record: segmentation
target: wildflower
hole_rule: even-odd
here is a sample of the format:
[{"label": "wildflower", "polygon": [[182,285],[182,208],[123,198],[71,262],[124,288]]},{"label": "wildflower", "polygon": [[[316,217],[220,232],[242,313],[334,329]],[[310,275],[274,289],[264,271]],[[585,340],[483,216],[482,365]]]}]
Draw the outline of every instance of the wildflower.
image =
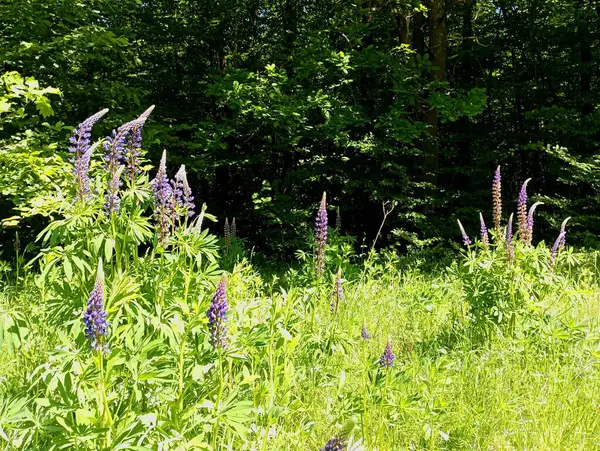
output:
[{"label": "wildflower", "polygon": [[105,213],[108,217],[111,213],[115,213],[119,211],[120,201],[119,189],[122,184],[121,179],[121,175],[123,170],[123,166],[120,166],[115,172],[112,176],[108,184],[108,188],[105,194],[105,203],[104,205]]},{"label": "wildflower", "polygon": [[228,305],[226,292],[227,276],[223,275],[211,300],[209,309],[207,310],[208,324],[211,335],[210,339],[212,346],[216,349],[223,349],[227,347],[228,342],[226,320],[226,316],[228,309]]},{"label": "wildflower", "polygon": [[171,206],[172,188],[166,173],[166,151],[163,151],[162,156],[156,176],[151,183],[154,196],[154,215],[158,224],[159,240],[160,244],[164,246],[168,240],[170,229],[172,210]]},{"label": "wildflower", "polygon": [[90,192],[89,185],[89,167],[91,154],[87,152],[90,148],[90,141],[92,128],[97,121],[108,112],[108,109],[104,109],[89,117],[73,130],[73,134],[70,138],[69,152],[74,153],[74,158],[72,159],[73,167],[72,172],[77,181],[77,197],[82,202]]},{"label": "wildflower", "polygon": [[527,179],[522,186],[518,197],[517,208],[518,227],[519,239],[523,242],[527,242],[528,227],[527,224],[527,184],[532,179]]},{"label": "wildflower", "polygon": [[236,231],[237,233],[236,226],[236,219],[237,218],[233,217],[230,227],[230,234],[232,239],[236,237]]},{"label": "wildflower", "polygon": [[556,258],[557,260],[559,250],[564,248],[566,244],[566,230],[565,230],[567,222],[571,219],[568,216],[563,222],[558,236],[553,245],[551,249],[551,263],[553,267],[556,262]]},{"label": "wildflower", "polygon": [[511,214],[508,224],[506,234],[506,241],[505,239],[506,244],[507,260],[510,264],[514,259],[514,254],[513,231],[513,214]]},{"label": "wildflower", "polygon": [[103,337],[107,337],[109,324],[107,321],[107,313],[104,308],[104,276],[102,262],[101,258],[98,265],[97,275],[94,287],[89,297],[86,310],[83,316],[83,321],[85,328],[85,335],[92,341],[91,345],[93,349],[101,351],[105,354],[109,352],[108,344],[103,342]]},{"label": "wildflower", "polygon": [[496,232],[496,236],[500,238],[500,227],[502,210],[501,187],[501,173],[500,166],[498,166],[495,172],[492,183],[492,192],[493,214],[494,227]]},{"label": "wildflower", "polygon": [[341,217],[341,213],[339,207],[337,207],[336,224],[336,229],[339,233],[341,231],[341,227],[342,223],[341,222],[342,218]]},{"label": "wildflower", "polygon": [[337,313],[338,309],[340,303],[343,302],[344,296],[343,288],[342,283],[342,278],[341,269],[339,269],[336,276],[335,285],[332,295],[332,299],[331,308],[333,312]]},{"label": "wildflower", "polygon": [[362,340],[364,340],[371,339],[372,337],[370,333],[368,331],[366,327],[366,324],[363,323],[362,329],[361,332],[361,336]]},{"label": "wildflower", "polygon": [[483,244],[485,249],[487,249],[489,244],[489,239],[488,230],[485,223],[482,213],[481,212],[479,213],[480,219],[480,226],[481,240]]},{"label": "wildflower", "polygon": [[327,442],[324,448],[320,448],[322,449],[319,451],[344,451],[346,448],[347,444],[345,440],[340,438],[334,437]]},{"label": "wildflower", "polygon": [[224,228],[225,247],[227,250],[230,246],[231,240],[231,231],[229,223],[228,218],[225,219]]},{"label": "wildflower", "polygon": [[389,368],[393,366],[394,366],[395,359],[395,355],[393,353],[391,344],[391,340],[388,339],[386,346],[382,355],[380,358],[380,365],[385,368]]},{"label": "wildflower", "polygon": [[534,213],[537,207],[538,206],[544,204],[541,202],[535,202],[530,208],[527,215],[527,230],[525,240],[526,244],[531,244],[532,242],[533,233],[534,217]]},{"label": "wildflower", "polygon": [[317,215],[315,227],[316,251],[315,270],[317,278],[320,278],[323,273],[325,265],[325,249],[327,242],[327,221],[326,198],[326,194],[324,191]]},{"label": "wildflower", "polygon": [[185,165],[182,165],[178,171],[175,176],[174,191],[176,194],[176,201],[177,205],[181,206],[187,216],[191,217],[194,215],[194,211],[195,207],[193,202],[194,198],[192,195],[192,192],[187,179],[187,173],[186,175]]},{"label": "wildflower", "polygon": [[127,163],[127,172],[129,181],[133,184],[136,175],[141,172],[139,165],[139,157],[141,153],[140,151],[142,144],[142,129],[147,119],[153,110],[155,105],[152,105],[145,111],[133,122],[130,133],[127,135],[126,142],[125,159]]},{"label": "wildflower", "polygon": [[465,230],[460,220],[457,220],[458,225],[462,236],[464,246],[468,246],[472,243]]},{"label": "wildflower", "polygon": [[15,233],[15,238],[13,243],[15,254],[18,254],[20,250],[21,244],[18,232],[17,230]]}]

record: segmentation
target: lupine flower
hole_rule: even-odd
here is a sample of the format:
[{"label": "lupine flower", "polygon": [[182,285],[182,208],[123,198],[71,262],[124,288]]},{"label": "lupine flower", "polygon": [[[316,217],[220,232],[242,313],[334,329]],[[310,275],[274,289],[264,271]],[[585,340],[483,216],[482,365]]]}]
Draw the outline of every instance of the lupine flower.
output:
[{"label": "lupine flower", "polygon": [[337,313],[340,303],[343,302],[344,296],[343,288],[342,283],[342,278],[341,269],[339,269],[336,276],[335,282],[335,286],[333,291],[332,296],[331,308],[333,312]]},{"label": "lupine flower", "polygon": [[188,217],[192,217],[194,214],[195,207],[193,202],[194,198],[192,195],[192,192],[187,179],[187,173],[186,175],[185,165],[182,165],[178,171],[175,176],[175,182],[174,191],[176,194],[176,199],[177,205],[181,206]]},{"label": "lupine flower", "polygon": [[536,209],[538,206],[544,204],[541,202],[535,202],[530,208],[527,215],[527,230],[525,242],[528,244],[532,244],[533,233],[534,217],[534,213]]},{"label": "lupine flower", "polygon": [[339,207],[337,208],[336,223],[336,229],[339,233],[341,230],[342,221],[341,214]]},{"label": "lupine flower", "polygon": [[126,139],[126,149],[124,157],[127,163],[127,175],[132,185],[134,183],[135,177],[141,170],[139,166],[139,161],[140,151],[142,144],[142,129],[147,119],[154,109],[154,105],[152,105],[139,116],[136,120],[132,122],[131,130]]},{"label": "lupine flower", "polygon": [[386,346],[382,355],[380,358],[380,365],[385,368],[389,368],[393,366],[395,361],[395,356],[392,350],[391,342],[392,341],[388,339]]},{"label": "lupine flower", "polygon": [[363,323],[362,329],[361,332],[361,336],[362,340],[364,340],[371,339],[372,337],[370,333],[368,331],[366,327],[366,324]]},{"label": "lupine flower", "polygon": [[492,192],[493,214],[494,227],[496,232],[496,236],[500,238],[501,228],[502,202],[501,193],[501,173],[500,166],[498,166],[495,172],[492,183]]},{"label": "lupine flower", "polygon": [[205,214],[206,206],[206,204],[203,204],[200,214],[196,220],[196,229],[198,233],[201,233],[202,231],[202,226]]},{"label": "lupine flower", "polygon": [[325,265],[325,249],[327,242],[327,236],[328,230],[327,225],[326,194],[324,191],[316,219],[315,228],[316,252],[315,267],[315,271],[317,278],[321,277],[323,273]]},{"label": "lupine flower", "polygon": [[223,275],[211,300],[210,306],[207,312],[209,330],[211,335],[210,339],[212,346],[216,349],[223,349],[227,347],[228,343],[228,331],[226,323],[226,316],[228,309],[228,305],[226,292],[227,276]]},{"label": "lupine flower", "polygon": [[527,224],[527,185],[531,178],[529,178],[524,182],[522,186],[518,197],[517,208],[518,227],[519,239],[523,242],[527,242],[528,227]]},{"label": "lupine flower", "polygon": [[73,134],[70,138],[70,142],[69,151],[75,155],[72,160],[73,166],[72,172],[77,182],[77,197],[81,202],[90,194],[89,183],[89,167],[91,154],[87,154],[90,147],[91,132],[94,125],[98,120],[108,112],[108,109],[104,109],[89,117],[73,130]]},{"label": "lupine flower", "polygon": [[168,239],[170,232],[172,210],[171,206],[172,192],[172,188],[166,173],[166,151],[163,152],[158,171],[151,183],[154,195],[154,215],[158,224],[159,240],[160,244],[164,246]]},{"label": "lupine flower", "polygon": [[506,244],[507,260],[510,264],[514,259],[514,254],[513,231],[513,215],[512,212],[507,226],[506,237]]},{"label": "lupine flower", "polygon": [[123,170],[123,166],[119,166],[119,167],[112,176],[108,184],[108,188],[105,194],[105,203],[104,205],[105,213],[108,217],[112,213],[116,213],[119,211],[120,201],[119,189],[122,184],[121,179],[121,175]]},{"label": "lupine flower", "polygon": [[109,352],[108,344],[103,342],[104,338],[108,335],[108,330],[109,324],[107,321],[107,313],[104,308],[104,276],[102,262],[101,258],[98,265],[97,275],[94,287],[89,297],[86,310],[83,316],[83,321],[85,328],[85,334],[91,341],[92,348],[96,350],[101,351],[105,354]]},{"label": "lupine flower", "polygon": [[345,439],[335,437],[331,439],[326,443],[326,445],[319,451],[342,451],[346,450],[347,444]]},{"label": "lupine flower", "polygon": [[232,239],[236,237],[237,230],[236,227],[236,219],[237,218],[233,217],[230,227],[230,234]]},{"label": "lupine flower", "polygon": [[551,262],[553,267],[556,262],[556,258],[557,260],[559,250],[565,247],[566,243],[566,225],[570,218],[571,217],[567,217],[563,222],[558,236],[553,245],[551,249]]},{"label": "lupine flower", "polygon": [[227,217],[225,220],[224,226],[224,230],[225,246],[227,250],[230,246],[231,241],[231,237],[230,233],[231,233],[229,222]]},{"label": "lupine flower", "polygon": [[461,222],[457,218],[457,222],[461,233],[464,246],[468,246],[472,243],[465,230]]},{"label": "lupine flower", "polygon": [[489,239],[488,230],[485,223],[482,213],[481,212],[479,213],[480,219],[480,226],[481,240],[483,244],[485,249],[487,249],[489,244]]}]

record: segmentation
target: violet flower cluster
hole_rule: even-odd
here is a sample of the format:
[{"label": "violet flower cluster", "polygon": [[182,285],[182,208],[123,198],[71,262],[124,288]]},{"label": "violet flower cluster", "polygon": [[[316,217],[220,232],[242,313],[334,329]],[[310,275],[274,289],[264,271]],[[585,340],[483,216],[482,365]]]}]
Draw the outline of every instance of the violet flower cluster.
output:
[{"label": "violet flower cluster", "polygon": [[162,246],[166,245],[170,233],[171,225],[173,189],[166,172],[166,151],[163,152],[157,173],[151,184],[154,196],[154,216],[158,226],[158,230],[159,242]]},{"label": "violet flower cluster", "polygon": [[506,249],[507,260],[510,264],[514,259],[514,254],[513,231],[513,214],[511,214],[507,227],[505,243]]},{"label": "violet flower cluster", "polygon": [[340,303],[343,302],[344,297],[344,293],[342,283],[342,278],[341,269],[339,269],[336,275],[335,284],[332,296],[331,308],[332,312],[337,313]]},{"label": "violet flower cluster", "polygon": [[485,223],[482,213],[481,212],[479,213],[480,219],[480,226],[481,242],[482,242],[485,249],[487,250],[489,245],[489,237],[488,230]]},{"label": "violet flower cluster", "polygon": [[342,438],[340,438],[334,437],[327,442],[324,447],[319,450],[322,451],[342,451],[346,450],[347,445],[346,441]]},{"label": "violet flower cluster", "polygon": [[77,182],[77,198],[81,201],[85,200],[90,195],[89,180],[89,169],[91,158],[91,150],[90,146],[91,132],[94,124],[108,112],[108,109],[103,109],[85,120],[74,129],[72,135],[69,140],[70,144],[69,151],[75,155],[72,160],[73,166],[72,172]]},{"label": "violet flower cluster", "polygon": [[387,344],[381,357],[380,358],[380,365],[386,369],[391,367],[394,366],[395,358],[395,356],[392,350],[391,341],[392,340],[388,340]]},{"label": "violet flower cluster", "polygon": [[551,248],[551,265],[554,266],[556,262],[558,255],[559,251],[565,247],[566,243],[566,225],[570,219],[570,216],[563,221],[558,237]]},{"label": "violet flower cluster", "polygon": [[187,179],[187,175],[185,165],[182,165],[175,176],[174,187],[176,206],[182,209],[184,214],[189,217],[193,217],[195,207],[193,202],[194,198]]},{"label": "violet flower cluster", "polygon": [[544,204],[541,202],[535,202],[530,208],[527,215],[527,222],[526,233],[524,241],[527,244],[531,245],[533,236],[534,216],[535,211],[538,206]]},{"label": "violet flower cluster", "polygon": [[317,278],[321,277],[324,271],[325,265],[325,250],[327,242],[328,226],[328,222],[326,206],[326,194],[324,191],[322,198],[317,214],[315,226],[316,256],[315,254],[315,271]]},{"label": "violet flower cluster", "polygon": [[366,324],[363,324],[361,332],[361,336],[362,340],[367,340],[372,338],[372,337],[368,330],[366,326]]},{"label": "violet flower cluster", "polygon": [[231,242],[231,230],[228,218],[225,218],[224,228],[224,232],[225,248],[229,249]]},{"label": "violet flower cluster", "polygon": [[83,316],[83,321],[85,328],[85,334],[91,341],[92,348],[96,350],[101,351],[105,354],[109,352],[108,344],[104,342],[104,337],[108,336],[108,330],[109,324],[107,320],[107,313],[104,308],[104,276],[102,264],[102,259],[100,259],[97,271],[97,275],[94,287],[89,297],[86,310]]},{"label": "violet flower cluster", "polygon": [[527,195],[527,185],[531,179],[527,179],[523,184],[520,190],[517,203],[517,208],[518,230],[519,238],[522,242],[526,243],[528,234],[527,215],[528,212],[527,207],[528,196]]},{"label": "violet flower cluster", "polygon": [[461,222],[457,218],[457,222],[461,233],[464,246],[467,247],[472,244],[472,243],[463,226]]},{"label": "violet flower cluster", "polygon": [[134,184],[135,178],[141,171],[139,158],[141,154],[140,150],[142,145],[142,130],[145,123],[149,116],[155,108],[153,104],[137,118],[131,128],[131,131],[127,137],[126,144],[125,158],[127,165],[127,173],[130,183]]},{"label": "violet flower cluster", "polygon": [[496,232],[496,237],[500,237],[501,231],[502,200],[501,193],[501,168],[502,167],[498,166],[495,172],[492,183],[492,194],[493,214],[494,228]]},{"label": "violet flower cluster", "polygon": [[208,325],[210,332],[210,339],[212,346],[216,349],[225,349],[228,344],[228,329],[226,323],[226,317],[228,310],[228,305],[226,292],[227,276],[223,275],[211,300],[209,308],[207,311]]}]

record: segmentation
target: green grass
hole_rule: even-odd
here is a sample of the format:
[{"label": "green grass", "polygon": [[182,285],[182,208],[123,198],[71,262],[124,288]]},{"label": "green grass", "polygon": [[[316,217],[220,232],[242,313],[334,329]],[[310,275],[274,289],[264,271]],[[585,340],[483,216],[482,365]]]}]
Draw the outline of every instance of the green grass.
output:
[{"label": "green grass", "polygon": [[[331,280],[316,285],[293,273],[278,281],[265,281],[249,264],[236,265],[229,278],[230,330],[233,345],[224,359],[225,384],[236,399],[252,402],[242,416],[242,435],[224,428],[218,444],[245,450],[318,450],[352,418],[357,423],[351,434],[355,449],[380,450],[588,450],[600,447],[600,326],[600,294],[593,255],[579,254],[578,263],[558,268],[543,296],[519,311],[515,328],[493,327],[489,339],[482,339],[469,314],[461,273],[446,268],[424,273],[416,266],[408,267],[393,258],[353,269],[344,285],[345,299],[337,315],[330,313]],[[0,424],[0,442],[5,449],[19,449],[19,437],[34,429],[31,424],[7,413],[8,400],[27,399],[31,415],[36,416],[34,399],[49,395],[53,389],[34,383],[35,368],[48,362],[53,348],[67,337],[44,323],[49,306],[27,276],[25,287],[16,291],[6,283],[0,298],[0,308],[4,334],[0,356],[0,394],[4,400]],[[204,449],[189,444],[193,436],[209,437],[211,428],[200,427],[192,431],[167,416],[176,377],[167,373],[157,384],[140,386],[148,391],[139,395],[157,397],[153,404],[140,402],[136,414],[140,416],[154,412],[165,417],[162,434],[137,437],[135,443],[152,448],[161,442],[166,449]],[[202,415],[206,410],[202,400],[194,397],[203,390],[187,388],[194,378],[201,385],[215,385],[214,367],[206,369],[191,347],[185,347],[186,415]],[[389,337],[396,355],[396,365],[385,372],[377,363]],[[193,315],[203,316],[210,291],[200,290],[198,298],[189,302]],[[49,449],[53,439],[41,434],[37,447],[31,442],[27,449]],[[374,338],[362,342],[359,335],[364,322]],[[98,449],[94,443],[80,444],[80,449]],[[111,396],[111,409],[117,410],[118,396]],[[16,340],[15,330],[19,330],[22,340]],[[211,397],[208,387],[204,392],[207,400]],[[118,393],[118,383],[111,388]]]}]

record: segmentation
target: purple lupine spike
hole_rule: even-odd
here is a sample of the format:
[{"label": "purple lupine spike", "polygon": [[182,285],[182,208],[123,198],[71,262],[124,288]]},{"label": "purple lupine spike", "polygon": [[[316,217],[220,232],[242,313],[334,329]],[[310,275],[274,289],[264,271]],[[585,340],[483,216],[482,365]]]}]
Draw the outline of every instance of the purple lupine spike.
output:
[{"label": "purple lupine spike", "polygon": [[236,223],[236,219],[234,216],[230,225],[230,234],[232,239],[236,237],[237,230]]},{"label": "purple lupine spike", "polygon": [[85,334],[91,341],[92,348],[96,350],[101,351],[105,354],[109,352],[108,343],[104,343],[104,339],[108,334],[108,330],[109,324],[107,320],[107,313],[104,308],[104,277],[102,261],[100,257],[98,266],[96,279],[94,287],[90,294],[85,312],[82,319],[85,327]]},{"label": "purple lupine spike", "polygon": [[146,121],[154,109],[154,104],[147,109],[135,120],[131,122],[131,130],[126,139],[126,144],[125,159],[127,163],[127,175],[131,184],[133,184],[137,175],[141,172],[139,165],[139,158],[141,154],[142,138],[142,130]]},{"label": "purple lupine spike", "polygon": [[225,247],[227,250],[230,246],[231,242],[231,231],[229,221],[227,217],[226,216],[224,226],[224,231]]},{"label": "purple lupine spike", "polygon": [[170,231],[172,210],[171,206],[172,192],[172,187],[169,181],[166,170],[166,150],[163,152],[157,173],[151,183],[154,196],[154,216],[158,226],[159,241],[162,246],[166,244],[169,237]]},{"label": "purple lupine spike", "polygon": [[178,171],[175,176],[175,185],[174,190],[176,194],[176,201],[178,205],[182,208],[184,212],[188,217],[192,217],[194,214],[195,207],[193,202],[194,198],[192,195],[192,192],[187,179],[187,173],[186,175],[185,165],[182,165]]},{"label": "purple lupine spike", "polygon": [[332,296],[331,308],[332,312],[337,313],[340,303],[343,302],[344,297],[344,293],[342,283],[342,278],[341,269],[339,269],[336,275],[335,286],[333,291]]},{"label": "purple lupine spike", "polygon": [[480,226],[481,240],[483,244],[485,249],[487,249],[489,244],[489,239],[488,230],[485,223],[482,213],[481,212],[479,213],[480,219]]},{"label": "purple lupine spike", "polygon": [[106,114],[110,110],[104,109],[91,116],[81,123],[73,130],[73,134],[69,140],[70,142],[69,151],[75,155],[71,161],[73,164],[73,175],[77,181],[77,196],[78,200],[82,201],[90,194],[89,181],[89,167],[91,156],[91,152],[89,154],[91,133],[94,124]]},{"label": "purple lupine spike", "polygon": [[325,265],[325,249],[327,242],[328,227],[327,226],[328,222],[326,206],[326,192],[324,192],[322,198],[317,214],[315,226],[316,253],[315,266],[315,271],[317,278],[321,277],[324,271]]},{"label": "purple lupine spike", "polygon": [[535,202],[530,208],[527,215],[527,230],[525,243],[530,245],[532,242],[533,234],[534,218],[534,214],[536,209],[539,205],[543,205],[543,203],[541,202]]},{"label": "purple lupine spike", "polygon": [[565,247],[566,243],[566,225],[570,219],[568,216],[563,222],[558,236],[553,245],[551,249],[551,265],[554,266],[556,262],[558,255],[559,251]]},{"label": "purple lupine spike", "polygon": [[327,442],[324,447],[319,450],[322,451],[342,451],[346,450],[347,445],[346,441],[342,438],[340,438],[334,437]]},{"label": "purple lupine spike", "polygon": [[367,328],[365,323],[364,322],[362,328],[361,332],[361,336],[362,340],[367,340],[372,338],[372,337]]},{"label": "purple lupine spike", "polygon": [[464,246],[468,247],[468,246],[472,244],[472,243],[463,226],[461,222],[457,218],[457,222],[461,233]]},{"label": "purple lupine spike", "polygon": [[112,176],[108,184],[108,188],[105,194],[105,203],[104,205],[105,215],[108,216],[113,213],[118,213],[120,205],[120,200],[119,189],[122,184],[121,179],[121,175],[123,170],[123,166],[119,166],[119,167]]},{"label": "purple lupine spike", "polygon": [[209,330],[211,335],[210,339],[212,346],[216,349],[225,349],[228,344],[228,331],[226,323],[226,317],[228,309],[228,305],[226,292],[227,276],[223,275],[211,300],[210,306],[207,312]]},{"label": "purple lupine spike", "polygon": [[528,199],[527,192],[527,186],[531,178],[528,178],[523,184],[520,190],[517,203],[517,209],[518,229],[519,239],[523,242],[527,242],[528,229],[527,222],[527,203]]},{"label": "purple lupine spike", "polygon": [[511,213],[507,227],[506,236],[505,240],[506,246],[507,260],[510,264],[514,259],[514,254],[513,231],[513,214]]},{"label": "purple lupine spike", "polygon": [[395,356],[392,350],[391,341],[389,338],[386,346],[382,355],[380,358],[380,365],[385,368],[389,368],[393,366],[395,361]]},{"label": "purple lupine spike", "polygon": [[501,186],[501,168],[502,167],[498,166],[495,172],[492,183],[492,194],[493,214],[494,228],[496,232],[496,237],[500,238],[501,234],[501,219],[502,209]]}]

